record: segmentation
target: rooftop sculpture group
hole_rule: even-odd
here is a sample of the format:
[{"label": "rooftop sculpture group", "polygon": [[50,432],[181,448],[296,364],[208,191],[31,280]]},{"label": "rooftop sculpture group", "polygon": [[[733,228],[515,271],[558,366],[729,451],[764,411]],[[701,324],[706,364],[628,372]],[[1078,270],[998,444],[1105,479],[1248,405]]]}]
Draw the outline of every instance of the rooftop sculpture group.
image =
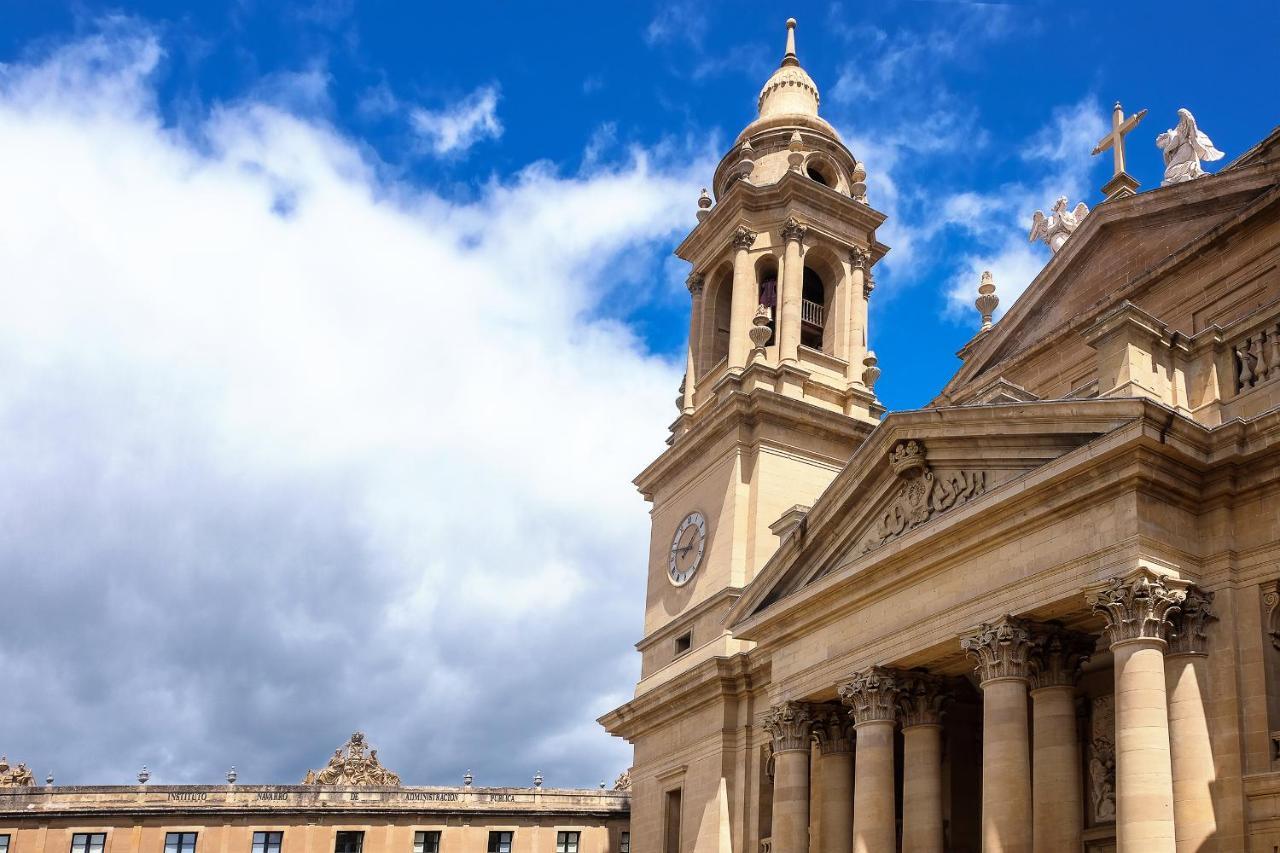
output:
[{"label": "rooftop sculpture group", "polygon": [[16,767],[10,767],[6,756],[0,756],[0,787],[22,787],[35,785],[34,777],[30,770],[25,764],[20,762]]},{"label": "rooftop sculpture group", "polygon": [[368,745],[363,732],[355,732],[344,746],[335,750],[326,767],[318,771],[308,771],[303,781],[303,785],[341,785],[398,787],[401,783],[400,777],[382,766],[378,760],[376,748],[367,752]]}]

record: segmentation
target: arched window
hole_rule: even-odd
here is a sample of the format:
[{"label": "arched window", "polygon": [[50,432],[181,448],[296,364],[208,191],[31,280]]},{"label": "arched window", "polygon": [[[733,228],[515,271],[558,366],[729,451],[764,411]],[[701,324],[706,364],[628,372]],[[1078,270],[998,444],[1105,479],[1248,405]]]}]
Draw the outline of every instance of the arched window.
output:
[{"label": "arched window", "polygon": [[820,274],[806,265],[803,275],[801,314],[801,345],[818,350],[823,349],[823,334],[826,318],[826,289]]},{"label": "arched window", "polygon": [[724,271],[715,278],[715,286],[710,295],[710,305],[712,309],[712,350],[708,368],[713,367],[728,356],[732,310],[732,275],[730,271]]},{"label": "arched window", "polygon": [[832,180],[826,175],[826,170],[816,163],[810,163],[807,167],[808,176],[813,180],[818,183],[828,187],[832,186]]},{"label": "arched window", "polygon": [[758,304],[767,308],[770,314],[769,327],[772,335],[766,345],[776,344],[776,319],[778,315],[778,302],[780,298],[780,284],[778,274],[778,265],[776,259],[767,255],[759,260],[756,265],[756,273],[758,300]]}]

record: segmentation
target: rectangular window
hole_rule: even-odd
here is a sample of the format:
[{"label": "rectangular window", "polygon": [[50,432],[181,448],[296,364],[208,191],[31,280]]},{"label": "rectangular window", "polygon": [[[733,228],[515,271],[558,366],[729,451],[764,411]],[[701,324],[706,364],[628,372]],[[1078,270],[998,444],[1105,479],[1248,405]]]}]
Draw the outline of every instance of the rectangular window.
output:
[{"label": "rectangular window", "polygon": [[413,853],[439,853],[440,845],[440,831],[419,831],[415,832]]},{"label": "rectangular window", "polygon": [[336,833],[335,853],[361,853],[363,841],[363,831],[340,831]]},{"label": "rectangular window", "polygon": [[105,833],[75,833],[72,838],[71,853],[103,853],[105,846]]},{"label": "rectangular window", "polygon": [[512,840],[513,832],[492,831],[489,833],[488,848],[488,853],[511,853]]},{"label": "rectangular window", "polygon": [[629,831],[623,831],[620,836],[619,853],[630,853],[630,835]]},{"label": "rectangular window", "polygon": [[252,846],[252,853],[280,853],[281,849],[283,832],[279,831],[257,831],[253,833]]},{"label": "rectangular window", "polygon": [[681,846],[682,800],[682,789],[676,789],[667,792],[666,796],[664,846],[664,853],[680,853]]},{"label": "rectangular window", "polygon": [[9,847],[9,840],[10,836],[6,834],[0,834],[0,853],[8,853]]},{"label": "rectangular window", "polygon": [[171,832],[166,833],[164,853],[194,853],[196,845],[196,833],[192,832]]},{"label": "rectangular window", "polygon": [[674,645],[674,652],[675,656],[679,656],[689,651],[691,647],[691,631],[676,638]]},{"label": "rectangular window", "polygon": [[580,833],[576,831],[561,831],[557,833],[556,853],[578,853],[579,841]]}]

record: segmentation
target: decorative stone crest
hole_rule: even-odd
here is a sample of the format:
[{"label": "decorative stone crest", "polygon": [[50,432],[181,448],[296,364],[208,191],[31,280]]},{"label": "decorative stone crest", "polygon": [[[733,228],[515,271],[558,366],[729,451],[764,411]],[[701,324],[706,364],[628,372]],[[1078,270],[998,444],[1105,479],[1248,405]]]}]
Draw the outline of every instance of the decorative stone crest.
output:
[{"label": "decorative stone crest", "polygon": [[705,279],[703,275],[699,274],[690,274],[686,280],[686,285],[692,297],[696,297],[701,295],[704,289]]},{"label": "decorative stone crest", "polygon": [[1033,647],[1030,629],[1025,621],[1009,615],[1005,615],[991,623],[981,624],[973,635],[961,639],[961,648],[976,662],[975,670],[981,683],[1000,678],[1027,678],[1030,674],[1029,660]]},{"label": "decorative stone crest", "polygon": [[1107,620],[1107,637],[1110,644],[1133,639],[1166,639],[1171,617],[1176,614],[1186,595],[1187,582],[1157,574],[1146,568],[1140,568],[1123,577],[1116,577],[1088,591],[1085,599],[1093,611],[1102,614]]},{"label": "decorative stone crest", "polygon": [[617,778],[613,786],[613,790],[618,791],[632,791],[632,782],[629,768],[621,773]]},{"label": "decorative stone crest", "polygon": [[851,723],[848,715],[840,706],[824,705],[816,709],[813,730],[813,738],[823,754],[850,752],[853,748],[853,739],[851,735]]},{"label": "decorative stone crest", "polygon": [[880,721],[894,722],[897,715],[897,705],[900,688],[898,672],[884,667],[872,667],[855,675],[852,680],[840,686],[838,692],[843,703],[851,709],[850,714],[856,724]]},{"label": "decorative stone crest", "polygon": [[952,692],[946,680],[927,673],[910,672],[902,674],[901,685],[898,701],[899,711],[899,719],[903,728],[924,725],[940,725],[945,707],[952,698]]},{"label": "decorative stone crest", "polygon": [[1095,638],[1090,635],[1065,629],[1056,624],[1036,625],[1032,629],[1032,648],[1029,660],[1032,689],[1074,685],[1081,666],[1091,655],[1096,645]]},{"label": "decorative stone crest", "polygon": [[731,240],[732,244],[736,249],[743,250],[749,250],[754,244],[757,237],[757,233],[741,225],[734,230]]},{"label": "decorative stone crest", "polygon": [[932,516],[950,509],[984,493],[986,486],[985,471],[957,471],[936,475],[928,465],[923,444],[911,438],[896,444],[889,454],[890,464],[896,476],[905,481],[897,493],[863,542],[862,553],[867,553],[878,548],[907,531],[928,521]]},{"label": "decorative stone crest", "polygon": [[376,749],[370,751],[364,733],[356,731],[344,746],[335,750],[326,767],[318,771],[308,771],[302,785],[386,786],[397,787],[401,784],[400,777],[383,767],[378,760]]},{"label": "decorative stone crest", "polygon": [[7,756],[0,756],[0,788],[19,787],[28,787],[36,784],[32,773],[25,763],[20,762],[16,767],[11,767],[7,760]]},{"label": "decorative stone crest", "polygon": [[1207,624],[1218,617],[1211,612],[1213,593],[1204,591],[1193,586],[1186,589],[1186,597],[1179,608],[1179,612],[1172,620],[1172,625],[1168,633],[1169,654],[1205,654],[1207,642]]},{"label": "decorative stone crest", "polygon": [[763,719],[762,727],[773,737],[774,753],[791,750],[808,750],[810,742],[813,719],[810,707],[804,703],[788,700],[772,707]]},{"label": "decorative stone crest", "polygon": [[803,240],[808,230],[808,226],[805,225],[794,216],[788,218],[781,230],[781,234],[785,242],[797,241],[798,242]]}]

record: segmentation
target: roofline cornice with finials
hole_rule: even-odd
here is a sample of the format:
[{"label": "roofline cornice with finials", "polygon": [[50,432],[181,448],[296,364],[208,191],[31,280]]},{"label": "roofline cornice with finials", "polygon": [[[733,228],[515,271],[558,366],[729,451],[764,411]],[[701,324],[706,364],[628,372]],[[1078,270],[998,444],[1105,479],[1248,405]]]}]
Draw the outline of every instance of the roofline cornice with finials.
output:
[{"label": "roofline cornice with finials", "polygon": [[[1222,239],[1257,214],[1280,201],[1280,188],[1275,187],[1280,161],[1268,160],[1207,176],[1201,179],[1169,185],[1123,198],[1105,201],[1093,209],[1059,252],[1051,256],[1045,266],[994,327],[972,339],[957,353],[965,362],[934,399],[935,406],[959,399],[956,393],[989,372],[1001,370],[1013,362],[1023,360],[1052,345],[1061,336],[1088,325],[1099,312],[1126,299],[1132,299],[1178,267],[1200,256],[1204,249]],[[1206,204],[1225,197],[1257,196],[1236,213],[1172,253],[1162,261],[1110,291],[1079,315],[1064,322],[1061,326],[994,361],[989,360],[1034,313],[1053,286],[1089,255],[1107,230],[1130,220],[1179,214],[1190,204]],[[1212,197],[1196,198],[1214,190]]]},{"label": "roofline cornice with finials", "polygon": [[[697,224],[675,250],[677,256],[693,264],[696,272],[706,272],[704,267],[720,257],[729,243],[732,230],[743,224],[756,230],[767,230],[785,220],[780,214],[800,215],[813,233],[844,247],[869,244],[873,265],[889,251],[889,247],[875,240],[875,231],[887,219],[886,214],[795,172],[788,172],[775,183],[759,186],[743,180],[737,181],[703,221]],[[829,227],[832,222],[850,225],[847,231],[838,232]]]}]

